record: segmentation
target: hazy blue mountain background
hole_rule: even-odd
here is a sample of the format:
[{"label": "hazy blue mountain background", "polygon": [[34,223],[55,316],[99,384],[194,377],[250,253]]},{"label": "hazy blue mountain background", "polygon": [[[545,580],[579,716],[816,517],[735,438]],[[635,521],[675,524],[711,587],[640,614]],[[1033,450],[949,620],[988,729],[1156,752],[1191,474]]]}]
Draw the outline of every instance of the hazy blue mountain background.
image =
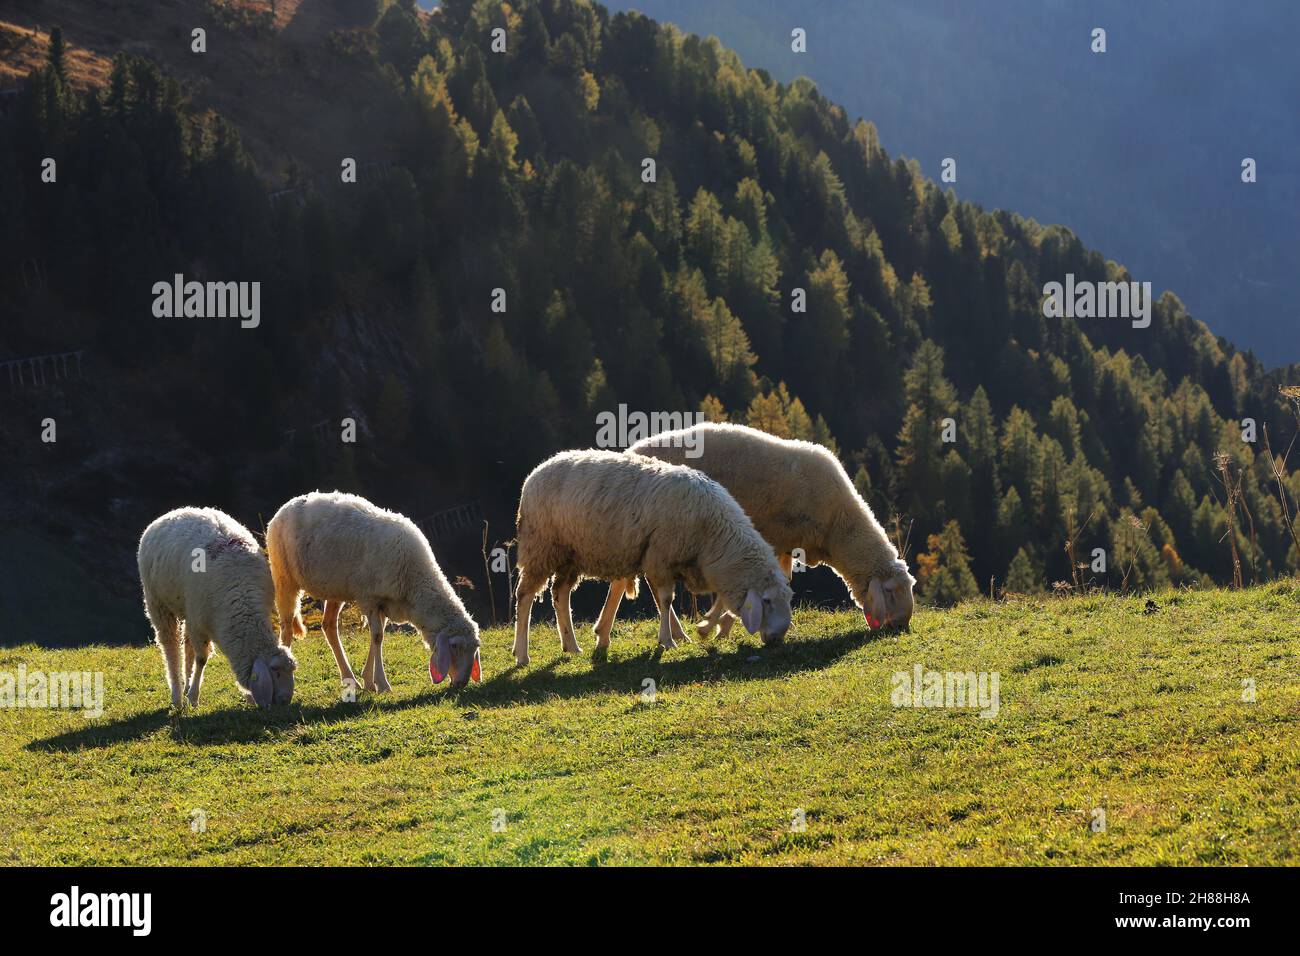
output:
[{"label": "hazy blue mountain background", "polygon": [[[875,123],[887,151],[917,158],[928,176],[938,179],[942,157],[958,159],[957,194],[986,206],[1011,209],[1041,222],[1066,224],[1086,243],[1162,289],[1173,289],[1196,317],[1241,347],[1253,349],[1268,366],[1300,360],[1300,126],[1296,119],[1300,96],[1300,5],[1292,0],[1091,0],[1085,3],[1062,0],[803,0],[609,0],[611,10],[633,9],[701,35],[715,35],[751,66],[765,68],[781,81],[805,74],[833,101]],[[799,56],[790,50],[790,30],[797,25],[808,31],[808,53]],[[1246,155],[1258,160],[1259,182],[1242,185],[1239,164]],[[1108,30],[1108,53],[1094,55],[1088,46],[1094,25]]]}]

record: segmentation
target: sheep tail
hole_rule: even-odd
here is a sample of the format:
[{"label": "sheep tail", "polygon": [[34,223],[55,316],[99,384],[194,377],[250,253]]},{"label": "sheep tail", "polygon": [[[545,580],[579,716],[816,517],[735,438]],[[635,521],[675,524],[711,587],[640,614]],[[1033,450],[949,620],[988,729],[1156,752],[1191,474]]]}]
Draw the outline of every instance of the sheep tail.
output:
[{"label": "sheep tail", "polygon": [[629,584],[625,584],[624,594],[625,598],[634,599],[639,595],[639,589],[640,575],[634,575],[628,579]]}]

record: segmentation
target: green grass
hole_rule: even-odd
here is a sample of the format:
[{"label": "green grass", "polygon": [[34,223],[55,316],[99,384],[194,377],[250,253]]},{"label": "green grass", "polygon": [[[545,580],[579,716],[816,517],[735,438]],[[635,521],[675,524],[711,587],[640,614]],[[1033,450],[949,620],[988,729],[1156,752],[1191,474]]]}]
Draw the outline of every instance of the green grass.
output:
[{"label": "green grass", "polygon": [[[1300,837],[1300,586],[1286,582],[1244,592],[1157,594],[1158,612],[1143,614],[1145,599],[1098,597],[1003,604],[976,601],[951,611],[920,611],[909,634],[871,638],[858,614],[799,611],[787,646],[764,650],[754,639],[690,645],[655,658],[651,622],[619,623],[610,656],[565,658],[550,624],[534,623],[532,667],[513,669],[505,630],[484,633],[485,684],[456,693],[429,685],[426,657],[414,633],[391,633],[385,645],[392,695],[339,703],[333,660],[318,630],[295,650],[301,663],[294,705],[268,715],[241,704],[224,658],[213,658],[198,712],[169,715],[160,655],[153,647],[44,650],[29,646],[0,650],[0,670],[103,670],[107,712],[97,720],[58,710],[0,709],[0,862],[12,864],[677,864],[1276,864],[1297,862]],[[919,663],[928,669],[1000,673],[1000,713],[988,720],[969,710],[893,708],[890,675]],[[365,643],[354,623],[347,644],[359,671]],[[207,811],[207,832],[190,832],[191,809]],[[655,703],[640,699],[645,677],[659,685]],[[1089,827],[1095,807],[1106,808],[1106,831]],[[1254,680],[1258,700],[1242,702],[1244,679]],[[797,808],[805,812],[806,830],[790,826]],[[493,832],[496,811],[504,811],[505,830]]]}]

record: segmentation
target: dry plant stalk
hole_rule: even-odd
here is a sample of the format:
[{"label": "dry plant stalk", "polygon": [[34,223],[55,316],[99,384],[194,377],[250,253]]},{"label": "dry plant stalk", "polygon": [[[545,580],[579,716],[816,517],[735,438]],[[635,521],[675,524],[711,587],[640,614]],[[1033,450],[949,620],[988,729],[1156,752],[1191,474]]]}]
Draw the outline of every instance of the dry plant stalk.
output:
[{"label": "dry plant stalk", "polygon": [[481,552],[483,557],[490,604],[493,627],[498,625],[494,593],[487,546],[489,531],[488,521],[484,519],[481,543]]},{"label": "dry plant stalk", "polygon": [[1095,509],[1091,511],[1087,519],[1076,531],[1074,527],[1074,509],[1070,508],[1066,510],[1066,538],[1063,546],[1070,564],[1073,586],[1076,592],[1081,592],[1085,589],[1086,583],[1083,577],[1083,570],[1089,565],[1078,561],[1076,549],[1078,540],[1096,515]]},{"label": "dry plant stalk", "polygon": [[902,525],[902,520],[898,512],[894,511],[891,517],[894,542],[901,560],[907,562],[913,523],[913,519],[908,519],[906,535],[903,534]]},{"label": "dry plant stalk", "polygon": [[1232,475],[1230,456],[1223,452],[1217,452],[1213,459],[1219,482],[1224,488],[1227,499],[1225,510],[1228,526],[1227,534],[1233,562],[1233,588],[1240,589],[1244,587],[1241,563],[1236,539],[1235,515],[1241,495],[1241,477]]}]

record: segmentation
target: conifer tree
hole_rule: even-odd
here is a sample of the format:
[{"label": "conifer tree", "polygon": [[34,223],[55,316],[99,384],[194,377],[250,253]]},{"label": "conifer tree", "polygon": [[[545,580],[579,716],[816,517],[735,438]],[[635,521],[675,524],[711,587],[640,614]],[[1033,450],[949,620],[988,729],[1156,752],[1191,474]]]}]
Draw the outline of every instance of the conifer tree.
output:
[{"label": "conifer tree", "polygon": [[939,533],[928,536],[927,543],[928,551],[917,556],[918,581],[922,593],[926,600],[939,606],[949,606],[962,600],[977,596],[979,590],[970,568],[970,559],[959,525],[954,521],[948,521]]}]

